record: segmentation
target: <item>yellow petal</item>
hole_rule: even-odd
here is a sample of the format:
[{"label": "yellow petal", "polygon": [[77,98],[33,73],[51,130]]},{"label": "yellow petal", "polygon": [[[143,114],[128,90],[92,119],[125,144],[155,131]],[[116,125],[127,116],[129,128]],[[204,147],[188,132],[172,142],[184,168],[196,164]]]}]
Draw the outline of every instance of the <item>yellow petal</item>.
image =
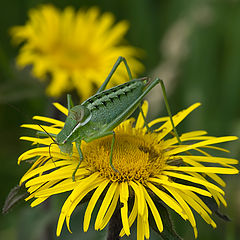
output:
[{"label": "yellow petal", "polygon": [[[72,179],[72,175],[77,165],[77,161],[76,163],[68,166],[64,166],[49,173],[44,174],[28,181],[26,184],[26,186],[30,185],[37,184],[48,181],[52,181],[56,180],[60,181],[66,179],[68,179],[69,184],[68,188],[74,186],[74,182]],[[79,168],[76,173],[75,176],[76,180],[75,184],[79,179],[77,178],[80,176],[84,176],[89,175],[89,171],[87,169],[83,168]],[[51,194],[51,192],[42,192],[38,194],[41,194],[42,196],[45,194]],[[56,191],[58,191],[57,189],[57,185],[56,187]],[[72,184],[73,181],[73,185]]]},{"label": "yellow petal", "polygon": [[74,187],[79,183],[74,182],[71,178],[69,179],[63,180],[63,181],[58,183],[58,184],[53,187],[45,189],[40,189],[36,192],[35,197],[46,197],[61,193],[69,191],[74,189]]},{"label": "yellow petal", "polygon": [[144,195],[141,189],[140,190],[139,184],[138,186],[135,182],[131,181],[130,180],[130,185],[133,189],[135,194],[136,194],[138,202],[138,213],[141,215],[145,214],[144,213],[145,204]]},{"label": "yellow petal", "polygon": [[180,171],[185,172],[196,172],[209,173],[226,174],[238,174],[239,171],[235,168],[231,168],[215,167],[184,167],[186,166],[181,167],[169,166],[165,169]]},{"label": "yellow petal", "polygon": [[208,132],[201,130],[197,130],[199,131],[193,131],[185,133],[182,134],[181,137],[184,141],[185,138],[191,138],[199,136],[206,135],[207,133]]},{"label": "yellow petal", "polygon": [[[69,77],[69,73],[65,70],[61,69],[60,67],[56,67],[56,69],[53,68],[52,71],[52,76],[51,81],[46,90],[47,94],[48,95],[56,97],[60,95],[65,87],[66,91],[68,89]],[[61,110],[54,104],[55,107],[59,109],[59,110],[65,114],[67,112],[63,112],[63,108],[61,108]]]},{"label": "yellow petal", "polygon": [[[40,197],[36,199],[31,203],[31,207],[34,207],[45,201],[49,196],[45,196],[47,197]],[[40,186],[39,187],[38,185],[39,189],[44,189],[49,188],[58,182],[59,181],[51,181],[53,182],[49,182],[45,184],[43,184]],[[31,196],[32,197],[36,197],[34,192]],[[27,200],[29,199],[24,199]]]},{"label": "yellow petal", "polygon": [[[20,155],[18,159],[18,164],[22,161],[38,156],[44,157],[48,157],[50,159],[64,159],[69,160],[70,157],[74,160],[77,160],[77,162],[79,158],[80,157],[74,154],[71,156],[68,154],[62,154],[60,151],[59,147],[53,145],[50,147],[40,147],[29,150]],[[51,160],[52,162],[54,161],[52,160]],[[67,162],[70,163],[69,161]]]},{"label": "yellow petal", "polygon": [[148,216],[148,208],[146,203],[146,205],[145,212],[143,217],[144,229],[144,235],[146,239],[149,239],[150,235],[149,225]]},{"label": "yellow petal", "polygon": [[46,133],[47,131],[47,133],[57,135],[60,131],[62,129],[47,126],[45,125],[41,125],[41,128],[39,125],[33,124],[25,124],[21,125],[21,127],[28,128],[39,131],[44,132],[44,129]]},{"label": "yellow petal", "polygon": [[196,222],[193,214],[191,210],[186,202],[182,197],[181,194],[178,193],[175,188],[169,186],[165,186],[165,187],[172,195],[180,205],[185,212],[188,217],[188,219],[194,230],[195,239],[197,236]]},{"label": "yellow petal", "polygon": [[144,235],[145,237],[144,231],[144,227],[143,216],[139,214],[138,213],[137,220],[137,240],[144,240]]},{"label": "yellow petal", "polygon": [[43,197],[45,198],[38,198],[34,200],[31,204],[31,207],[34,207],[40,204],[45,201],[48,197]]},{"label": "yellow petal", "polygon": [[117,182],[113,182],[110,186],[106,194],[99,210],[97,216],[95,223],[95,230],[96,230],[100,229],[102,222],[102,220],[111,202],[115,192],[118,185],[118,183]]},{"label": "yellow petal", "polygon": [[[57,168],[55,167],[59,167],[64,166],[69,164],[69,162],[67,161],[59,161],[57,162],[49,162],[40,167],[37,168],[32,170],[33,171],[29,172],[22,177],[21,182],[28,180],[38,174],[42,174],[43,172],[51,170]],[[29,181],[27,183],[29,188],[30,185],[31,187],[31,183],[30,181],[32,181],[32,185],[34,185],[42,182],[43,181],[34,180],[36,179],[32,179]],[[47,182],[47,179],[46,180]]]},{"label": "yellow petal", "polygon": [[161,232],[163,231],[163,224],[159,213],[154,203],[147,192],[145,188],[143,188],[144,190],[144,196],[150,208],[152,213],[157,227],[160,233]]},{"label": "yellow petal", "polygon": [[[200,139],[203,137],[201,136],[206,134],[208,133],[205,131],[193,131],[191,132],[182,134],[180,137],[180,138],[182,142],[192,140],[196,140],[200,138],[198,137],[202,137]],[[173,137],[173,138],[165,140],[164,143],[163,142],[165,148],[166,148],[175,144],[179,142],[178,141],[176,137]],[[205,138],[208,139],[213,137],[205,136],[204,136],[204,140]]]},{"label": "yellow petal", "polygon": [[117,206],[119,198],[120,193],[120,189],[119,184],[116,189],[111,203],[105,215],[102,220],[101,227],[100,225],[100,230],[101,230],[107,225],[111,218]]},{"label": "yellow petal", "polygon": [[[226,184],[217,174],[213,173],[206,173],[206,175],[213,179],[213,180],[219,184],[224,187],[226,186]],[[190,159],[185,159],[185,162],[195,167],[204,167],[204,165],[203,165],[198,162],[194,161]],[[190,172],[190,174],[192,173],[194,172]],[[211,157],[210,155],[209,157]]]},{"label": "yellow petal", "polygon": [[216,163],[223,164],[221,163],[234,164],[238,164],[238,160],[230,158],[216,157],[208,156],[210,157],[200,156],[186,156],[180,155],[179,158],[180,156],[183,160],[187,159],[191,159],[198,162],[205,162],[212,163]]},{"label": "yellow petal", "polygon": [[168,176],[170,176],[176,178],[183,179],[191,182],[194,183],[200,184],[204,186],[208,187],[217,191],[223,194],[224,194],[224,191],[215,185],[205,180],[202,180],[196,177],[192,177],[187,175],[173,172],[168,171],[164,171],[163,173]]},{"label": "yellow petal", "polygon": [[72,213],[77,206],[84,197],[90,192],[99,186],[99,185],[102,181],[102,179],[98,179],[93,182],[89,184],[86,184],[86,187],[81,192],[75,200],[71,202],[71,205],[68,210],[66,214],[66,224],[69,231],[70,232],[71,232],[70,227],[70,218],[72,214]]},{"label": "yellow petal", "polygon": [[149,124],[149,127],[151,127],[155,125],[156,124],[163,122],[169,121],[169,117],[163,117],[155,119],[150,122],[149,122],[148,126]]},{"label": "yellow petal", "polygon": [[[137,196],[135,193],[134,204],[129,217],[129,226],[131,227],[135,220],[137,216],[138,212],[138,203]],[[125,233],[123,228],[120,233],[120,237],[123,237]]]},{"label": "yellow petal", "polygon": [[120,182],[120,202],[124,204],[123,205],[121,208],[121,213],[123,228],[126,235],[129,236],[130,234],[130,230],[128,218],[128,199],[129,195],[128,184],[126,182],[122,182],[121,184]]},{"label": "yellow petal", "polygon": [[195,194],[189,191],[184,192],[190,197],[201,206],[204,210],[210,214],[212,214],[212,212],[206,204]]},{"label": "yellow petal", "polygon": [[64,126],[64,122],[51,118],[47,117],[39,116],[34,116],[33,119],[36,120],[42,121],[54,124],[60,127],[63,127]]},{"label": "yellow petal", "polygon": [[147,184],[147,185],[153,192],[155,194],[167,205],[170,207],[176,212],[184,219],[186,219],[185,215],[182,210],[182,209],[175,200],[170,197],[172,196],[170,196],[166,193],[162,191],[152,184],[150,183]]},{"label": "yellow petal", "polygon": [[98,187],[93,194],[88,204],[87,208],[85,212],[84,218],[83,227],[84,232],[86,232],[88,229],[92,213],[93,210],[100,196],[106,187],[109,182],[109,180],[104,180]]},{"label": "yellow petal", "polygon": [[215,229],[216,225],[215,222],[214,222],[202,206],[188,195],[189,192],[187,191],[176,190],[184,199],[195,211],[199,213],[204,220],[209,224],[213,226]]},{"label": "yellow petal", "polygon": [[211,197],[211,195],[208,191],[195,187],[187,185],[176,183],[168,180],[156,178],[149,178],[149,181],[155,182],[161,184],[164,188],[166,184],[166,186],[170,186],[174,187],[178,189],[184,189],[192,191],[197,192],[197,193],[202,195]]},{"label": "yellow petal", "polygon": [[47,137],[48,138],[44,138],[28,137],[24,136],[19,138],[21,139],[19,140],[23,140],[33,142],[33,144],[39,144],[48,145],[53,142],[51,138]]},{"label": "yellow petal", "polygon": [[174,155],[178,153],[184,152],[195,148],[202,147],[209,145],[214,144],[225,142],[237,140],[238,138],[234,136],[227,136],[225,137],[221,137],[215,138],[208,140],[203,141],[190,145],[183,145],[176,148],[167,152],[167,155]]},{"label": "yellow petal", "polygon": [[[200,103],[195,103],[188,108],[184,110],[183,110],[177,114],[173,116],[173,121],[175,126],[176,126],[189,114],[195,109],[199,106],[200,106]],[[169,120],[159,128],[154,131],[160,131],[160,132],[158,136],[159,141],[160,140],[166,136],[171,130],[172,132],[172,125],[170,121],[171,120]]]},{"label": "yellow petal", "polygon": [[89,189],[89,185],[91,188],[91,184],[93,184],[99,176],[99,174],[97,173],[93,173],[93,174],[83,180],[82,181],[72,192],[65,202],[61,210],[61,212],[58,220],[57,229],[56,235],[59,236],[61,236],[60,235],[64,221],[67,215],[70,208],[71,208],[72,204],[75,200],[79,200],[78,196],[79,197],[84,197],[82,193],[88,189]]},{"label": "yellow petal", "polygon": [[68,114],[68,109],[61,105],[62,104],[57,103],[53,103],[54,106],[60,111],[67,116]]},{"label": "yellow petal", "polygon": [[202,148],[207,148],[216,150],[228,153],[231,151],[228,150],[220,147],[212,146],[205,146]]}]

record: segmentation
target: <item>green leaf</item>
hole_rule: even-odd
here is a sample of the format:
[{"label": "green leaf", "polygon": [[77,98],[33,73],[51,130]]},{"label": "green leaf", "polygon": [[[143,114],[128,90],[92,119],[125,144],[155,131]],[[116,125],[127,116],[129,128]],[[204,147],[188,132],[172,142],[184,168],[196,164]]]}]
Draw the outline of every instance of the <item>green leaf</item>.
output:
[{"label": "green leaf", "polygon": [[165,206],[164,206],[158,201],[154,201],[155,204],[161,216],[161,218],[163,222],[163,231],[161,232],[159,232],[152,214],[149,215],[149,223],[151,227],[154,231],[160,235],[163,240],[181,240],[181,239],[175,231],[173,227],[172,221],[167,210]]},{"label": "green leaf", "polygon": [[11,189],[11,190],[8,195],[6,199],[3,207],[2,212],[4,214],[8,213],[10,209],[12,209],[16,204],[20,202],[28,196],[30,194],[27,192],[27,188],[26,190],[25,185],[21,185],[20,187],[19,185]]}]

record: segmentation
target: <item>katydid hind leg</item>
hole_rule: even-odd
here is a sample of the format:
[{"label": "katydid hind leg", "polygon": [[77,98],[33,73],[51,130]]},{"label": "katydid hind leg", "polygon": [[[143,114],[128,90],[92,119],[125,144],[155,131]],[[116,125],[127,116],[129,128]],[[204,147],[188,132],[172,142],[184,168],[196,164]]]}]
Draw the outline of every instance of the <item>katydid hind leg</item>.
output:
[{"label": "katydid hind leg", "polygon": [[160,84],[162,88],[163,92],[164,100],[166,106],[170,119],[175,135],[180,145],[181,143],[181,141],[179,137],[175,126],[173,121],[171,111],[167,100],[166,93],[163,81],[161,79],[157,78],[156,79],[150,82],[149,83],[144,90],[140,96],[130,105],[125,109],[125,111],[120,114],[109,124],[105,130],[106,131],[112,130],[128,117],[140,104],[143,99],[153,87],[154,87],[158,84]]},{"label": "katydid hind leg", "polygon": [[104,82],[98,90],[97,93],[102,92],[106,87],[111,78],[120,64],[122,62],[123,62],[125,66],[130,80],[132,80],[132,75],[129,67],[125,58],[120,56],[117,60],[109,74]]},{"label": "katydid hind leg", "polygon": [[79,160],[78,164],[73,173],[72,176],[73,181],[75,181],[75,175],[83,159],[83,154],[81,150],[81,141],[76,141],[76,145],[79,155]]},{"label": "katydid hind leg", "polygon": [[173,129],[175,136],[176,137],[179,144],[182,144],[182,141],[181,141],[176,128],[174,124],[172,115],[171,111],[167,98],[167,96],[164,83],[163,81],[159,79],[159,82],[161,86],[163,94],[165,105],[170,119]]},{"label": "katydid hind leg", "polygon": [[157,78],[151,82],[150,83],[144,91],[144,93],[140,96],[141,100],[152,88],[158,84],[162,85],[161,86],[164,100],[165,106],[167,110],[173,130],[179,144],[183,144],[182,143],[180,139],[176,128],[174,124],[172,115],[170,107],[168,102],[167,97],[165,86],[163,80]]}]

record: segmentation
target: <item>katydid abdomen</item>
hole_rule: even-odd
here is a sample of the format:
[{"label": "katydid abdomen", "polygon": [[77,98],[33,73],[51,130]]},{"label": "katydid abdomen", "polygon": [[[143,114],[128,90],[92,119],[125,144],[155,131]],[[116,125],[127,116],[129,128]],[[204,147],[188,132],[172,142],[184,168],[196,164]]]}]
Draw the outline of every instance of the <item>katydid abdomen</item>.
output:
[{"label": "katydid abdomen", "polygon": [[[108,124],[107,125],[117,118],[121,113],[125,111],[127,107],[131,105],[142,93],[145,85],[145,80],[141,79],[137,79],[115,87],[97,94],[90,98],[81,105],[86,106],[90,111],[92,115],[90,122],[94,124],[100,128],[104,125]],[[126,114],[126,119],[132,112],[132,111],[128,114]]]}]

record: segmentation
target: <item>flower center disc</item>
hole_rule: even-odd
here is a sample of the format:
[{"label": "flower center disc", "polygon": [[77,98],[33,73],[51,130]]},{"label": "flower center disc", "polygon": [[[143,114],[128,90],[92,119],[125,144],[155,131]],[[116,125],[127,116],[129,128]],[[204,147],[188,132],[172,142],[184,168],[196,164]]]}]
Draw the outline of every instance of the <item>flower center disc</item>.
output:
[{"label": "flower center disc", "polygon": [[151,137],[152,133],[145,135],[135,133],[134,136],[129,134],[118,134],[117,132],[114,145],[113,152],[113,166],[118,171],[114,171],[111,167],[109,163],[110,159],[112,136],[109,136],[95,140],[89,143],[83,145],[84,160],[92,171],[99,171],[101,175],[113,181],[124,181],[137,180],[143,182],[148,179],[148,177],[158,174],[163,170],[165,163],[162,150],[159,143],[155,142],[153,137]]}]

